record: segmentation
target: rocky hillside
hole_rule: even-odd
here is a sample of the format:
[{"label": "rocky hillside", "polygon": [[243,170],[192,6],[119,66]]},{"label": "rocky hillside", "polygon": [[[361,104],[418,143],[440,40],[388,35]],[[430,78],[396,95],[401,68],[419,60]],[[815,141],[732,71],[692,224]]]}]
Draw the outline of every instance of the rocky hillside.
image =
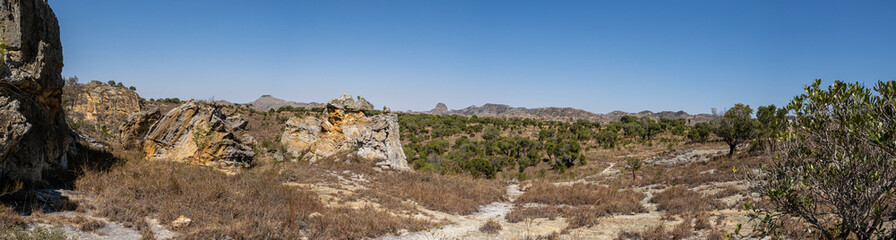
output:
[{"label": "rocky hillside", "polygon": [[72,146],[73,138],[64,117],[64,113],[61,103],[61,95],[64,82],[61,75],[63,64],[63,54],[58,23],[55,15],[45,0],[13,0],[0,3],[0,179],[18,179],[29,182],[41,181],[43,171],[68,168],[66,154]]},{"label": "rocky hillside", "polygon": [[463,109],[447,110],[447,106],[443,103],[439,103],[435,108],[425,113],[439,115],[454,114],[464,116],[469,116],[511,118],[529,118],[541,120],[562,121],[573,121],[581,119],[598,122],[603,122],[618,121],[624,116],[648,117],[654,119],[664,118],[673,119],[686,119],[691,124],[710,121],[715,117],[709,114],[704,114],[692,115],[682,111],[675,112],[669,111],[654,113],[650,111],[644,111],[637,113],[628,113],[620,111],[616,111],[605,114],[592,113],[581,109],[552,107],[536,108],[513,107],[502,104],[485,104],[481,106],[471,106]]},{"label": "rocky hillside", "polygon": [[282,107],[293,107],[297,108],[299,107],[308,109],[315,108],[321,108],[325,107],[325,104],[318,103],[314,102],[308,103],[303,103],[291,101],[286,100],[274,97],[270,95],[263,95],[252,102],[245,104],[256,110],[266,111],[272,109],[278,109]]}]

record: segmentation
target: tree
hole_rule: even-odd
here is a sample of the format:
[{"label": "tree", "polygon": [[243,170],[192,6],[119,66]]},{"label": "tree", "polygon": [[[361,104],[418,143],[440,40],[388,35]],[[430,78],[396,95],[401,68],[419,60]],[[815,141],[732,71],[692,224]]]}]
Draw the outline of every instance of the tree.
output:
[{"label": "tree", "polygon": [[540,148],[538,142],[528,138],[520,137],[515,137],[514,141],[517,147],[512,157],[515,158],[518,166],[518,170],[521,174],[525,169],[530,166],[534,166],[540,160],[541,156],[539,149]]},{"label": "tree", "polygon": [[553,164],[554,168],[562,171],[567,168],[574,166],[577,160],[581,163],[584,158],[580,153],[581,149],[580,145],[577,140],[571,139],[563,140],[550,149],[548,153],[553,156]]},{"label": "tree", "polygon": [[107,83],[109,86],[116,86],[116,82],[113,80],[108,80]]},{"label": "tree", "polygon": [[754,191],[763,194],[770,204],[765,207],[753,207],[759,214],[760,223],[759,234],[774,235],[782,233],[781,227],[793,218],[810,227],[814,238],[835,239],[896,239],[896,229],[892,226],[896,217],[896,143],[896,81],[878,82],[874,94],[859,83],[845,83],[837,81],[825,90],[820,87],[821,81],[816,79],[813,84],[805,87],[806,93],[794,98],[787,107],[796,115],[787,138],[781,140],[778,160],[760,174],[751,175]]},{"label": "tree", "polygon": [[626,160],[626,168],[632,172],[633,176],[633,181],[637,180],[636,179],[636,172],[641,169],[642,165],[642,163],[641,159],[632,157],[628,157],[624,160]]},{"label": "tree", "polygon": [[787,108],[778,108],[774,105],[770,105],[768,106],[761,106],[757,108],[757,112],[756,114],[760,127],[757,134],[761,143],[770,147],[774,147],[774,140],[782,137],[786,129],[787,117]]},{"label": "tree", "polygon": [[490,126],[484,128],[482,135],[482,138],[487,141],[491,141],[498,138],[500,135],[500,130],[496,127],[493,125],[488,125]]},{"label": "tree", "polygon": [[720,137],[728,144],[730,149],[728,155],[730,159],[734,154],[738,145],[754,137],[755,133],[756,123],[754,119],[752,119],[751,115],[753,111],[749,105],[737,104],[724,113],[721,119],[715,121],[716,125],[714,129],[716,135]]},{"label": "tree", "polygon": [[708,123],[704,122],[700,122],[695,124],[693,128],[689,130],[687,136],[691,141],[698,142],[705,142],[708,138],[710,134],[713,130],[712,129],[712,125]]}]

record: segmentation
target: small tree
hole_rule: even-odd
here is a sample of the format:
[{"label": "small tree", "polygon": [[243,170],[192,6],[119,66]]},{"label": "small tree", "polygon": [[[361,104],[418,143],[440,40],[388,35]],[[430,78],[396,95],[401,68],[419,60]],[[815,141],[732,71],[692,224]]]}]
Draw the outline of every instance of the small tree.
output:
[{"label": "small tree", "polygon": [[787,108],[778,108],[774,105],[770,105],[768,106],[761,106],[757,108],[756,116],[760,127],[757,132],[761,144],[769,147],[773,152],[774,148],[774,144],[775,140],[783,137],[786,130],[787,122]]},{"label": "small tree", "polygon": [[782,226],[792,223],[791,219],[797,218],[817,235],[812,238],[837,239],[896,239],[896,227],[892,226],[896,218],[896,143],[896,81],[881,82],[874,88],[878,94],[874,94],[859,83],[848,84],[837,81],[825,90],[820,87],[821,80],[816,80],[812,85],[805,87],[806,93],[794,98],[788,106],[795,115],[792,130],[781,142],[781,151],[776,162],[764,172],[751,176],[755,191],[763,195],[770,204],[757,208],[760,224],[758,230],[761,235],[776,235],[782,233]]},{"label": "small tree", "polygon": [[625,157],[626,163],[626,168],[632,172],[633,180],[634,182],[636,179],[636,172],[640,170],[642,167],[642,160],[638,158],[631,157],[627,157],[626,159]]},{"label": "small tree", "polygon": [[501,133],[499,129],[493,125],[488,125],[490,126],[485,127],[482,134],[482,138],[487,141],[491,141],[496,139],[500,136],[500,132]]},{"label": "small tree", "polygon": [[730,149],[728,155],[730,159],[734,154],[738,145],[754,137],[755,133],[756,123],[754,119],[752,119],[751,115],[753,111],[749,105],[737,104],[725,112],[721,119],[715,121],[715,126],[714,130],[716,135],[724,140],[728,144]]}]

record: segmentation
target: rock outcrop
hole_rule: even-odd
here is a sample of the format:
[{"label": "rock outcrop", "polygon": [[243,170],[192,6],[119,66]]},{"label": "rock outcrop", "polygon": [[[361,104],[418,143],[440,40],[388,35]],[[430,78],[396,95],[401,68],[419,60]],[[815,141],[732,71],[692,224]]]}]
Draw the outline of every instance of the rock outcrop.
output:
[{"label": "rock outcrop", "polygon": [[229,118],[222,113],[220,108],[204,103],[191,101],[171,110],[158,121],[150,127],[144,139],[144,152],[147,160],[163,160],[218,167],[220,168],[247,167],[254,156],[254,151],[242,140],[247,121],[235,118]]},{"label": "rock outcrop", "polygon": [[435,107],[428,112],[429,114],[438,115],[445,115],[447,114],[449,110],[446,105],[447,104],[442,103],[438,103]]},{"label": "rock outcrop", "polygon": [[354,153],[363,158],[376,161],[379,167],[400,170],[409,170],[399,137],[399,124],[396,116],[388,113],[378,115],[368,116],[364,113],[373,109],[373,105],[359,96],[357,103],[350,95],[346,94],[328,102],[324,118],[307,117],[302,118],[294,117],[288,120],[285,130],[281,136],[281,142],[285,145],[288,152],[292,157],[312,161],[333,156],[339,153]]},{"label": "rock outcrop", "polygon": [[86,84],[78,86],[68,86],[67,90],[74,92],[65,94],[70,98],[65,103],[69,116],[81,124],[88,126],[95,132],[102,133],[100,137],[112,137],[120,135],[119,129],[127,120],[129,115],[140,111],[142,106],[142,101],[139,95],[135,92],[123,86],[110,86],[104,83],[97,81],[92,81]]},{"label": "rock outcrop", "polygon": [[68,168],[66,154],[72,145],[73,137],[65,121],[61,100],[61,94],[64,83],[61,74],[63,64],[62,47],[59,36],[59,27],[55,15],[45,0],[0,0],[0,179],[18,179],[28,182],[40,182],[44,171]]},{"label": "rock outcrop", "polygon": [[153,108],[148,110],[130,114],[124,124],[119,127],[119,139],[122,145],[128,148],[133,148],[142,145],[143,139],[149,131],[150,127],[161,118],[161,110],[157,107]]}]

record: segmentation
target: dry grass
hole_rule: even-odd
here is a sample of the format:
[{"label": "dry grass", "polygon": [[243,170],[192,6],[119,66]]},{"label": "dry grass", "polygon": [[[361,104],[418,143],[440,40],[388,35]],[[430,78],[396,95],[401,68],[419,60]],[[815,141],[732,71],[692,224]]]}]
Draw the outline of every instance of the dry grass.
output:
[{"label": "dry grass", "polygon": [[552,220],[559,216],[563,216],[564,214],[569,208],[565,208],[553,206],[525,207],[518,204],[514,206],[511,212],[504,217],[509,221],[507,222],[515,223],[523,221],[529,219],[546,218]]},{"label": "dry grass", "polygon": [[725,208],[724,204],[715,199],[708,198],[699,193],[684,188],[680,186],[673,186],[655,195],[650,201],[652,203],[656,203],[659,211],[664,211],[668,214],[696,214],[700,212],[717,209]]},{"label": "dry grass", "polygon": [[720,231],[716,229],[713,229],[707,236],[706,240],[724,240],[725,238],[724,234]]},{"label": "dry grass", "polygon": [[505,185],[495,180],[466,178],[459,176],[449,176],[439,175],[427,172],[394,172],[378,175],[373,182],[373,187],[364,193],[370,196],[376,196],[380,199],[391,197],[411,200],[429,209],[455,214],[467,215],[476,212],[480,206],[495,202],[506,201],[506,190]]},{"label": "dry grass", "polygon": [[5,229],[24,226],[25,222],[23,217],[16,212],[13,208],[1,205],[0,206],[0,228]]},{"label": "dry grass", "polygon": [[[518,222],[526,219],[543,218],[553,218],[560,216],[567,218],[568,225],[566,229],[571,229],[583,227],[589,227],[597,225],[600,217],[617,214],[628,214],[646,212],[645,208],[640,204],[640,200],[646,196],[642,193],[626,190],[621,191],[607,187],[589,184],[577,184],[570,186],[558,186],[547,183],[535,183],[530,189],[517,199],[515,209],[505,217],[510,222]],[[543,204],[546,206],[530,207],[524,207],[526,203]]]},{"label": "dry grass", "polygon": [[440,175],[429,172],[408,172],[398,171],[378,172],[374,170],[374,161],[360,159],[348,153],[341,153],[328,158],[322,159],[313,164],[301,162],[282,163],[280,172],[284,180],[292,182],[311,184],[330,184],[338,182],[336,175],[324,173],[329,172],[339,175],[343,173],[358,174],[367,178],[369,182],[362,183],[367,189],[358,191],[356,198],[370,200],[394,210],[413,211],[413,204],[406,201],[411,201],[431,210],[464,215],[474,213],[483,205],[506,200],[506,186],[501,181],[490,179],[475,179],[463,176]]},{"label": "dry grass", "polygon": [[79,215],[72,217],[61,215],[46,215],[38,211],[34,211],[28,219],[30,223],[40,223],[58,226],[63,225],[69,225],[73,226],[77,229],[82,232],[92,232],[105,226],[106,226],[106,223],[97,219],[89,218]]},{"label": "dry grass", "polygon": [[605,210],[606,214],[617,213],[621,213],[625,214],[634,213],[645,212],[645,210],[639,201],[645,197],[643,193],[626,190],[618,190],[614,188],[601,186],[592,184],[585,184],[581,183],[570,186],[558,186],[550,183],[538,182],[531,188],[517,199],[516,203],[535,203],[551,205],[590,206]]},{"label": "dry grass", "polygon": [[685,221],[675,226],[674,228],[667,230],[664,224],[661,223],[654,227],[643,231],[620,231],[615,239],[620,240],[677,240],[689,238],[695,234],[689,222]]},{"label": "dry grass", "polygon": [[479,231],[490,234],[496,234],[500,232],[503,229],[501,225],[494,219],[489,219],[488,221],[479,228]]},{"label": "dry grass", "polygon": [[317,239],[345,239],[373,237],[396,233],[401,229],[418,229],[432,226],[430,222],[404,217],[400,217],[375,209],[328,208],[321,203],[316,194],[282,185],[276,171],[245,171],[237,175],[231,176],[205,167],[164,162],[129,161],[104,172],[89,171],[76,182],[76,189],[96,195],[94,203],[98,214],[142,230],[146,228],[144,217],[158,218],[162,223],[169,223],[181,215],[192,219],[192,224],[176,229],[181,239],[218,239],[231,237],[238,239],[295,239],[305,236]]}]

